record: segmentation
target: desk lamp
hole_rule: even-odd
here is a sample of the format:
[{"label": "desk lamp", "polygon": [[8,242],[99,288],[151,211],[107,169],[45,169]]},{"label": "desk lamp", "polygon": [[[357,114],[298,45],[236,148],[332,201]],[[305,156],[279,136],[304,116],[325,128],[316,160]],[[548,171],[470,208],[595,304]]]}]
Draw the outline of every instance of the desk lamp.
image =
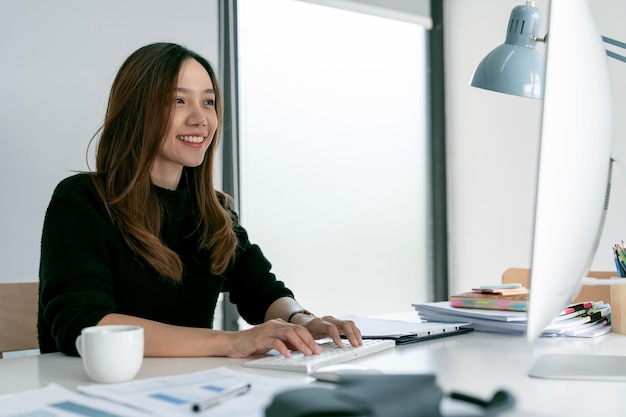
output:
[{"label": "desk lamp", "polygon": [[[541,9],[537,8],[535,0],[527,0],[525,5],[516,6],[511,12],[506,34],[505,43],[497,47],[484,57],[473,73],[470,86],[518,96],[539,99],[543,99],[543,86],[545,78],[545,63],[543,57],[536,48],[538,42],[548,42],[548,36],[540,37],[538,33],[542,19]],[[626,43],[607,37],[601,36],[604,42],[619,48],[626,49]],[[626,57],[610,50],[606,50],[607,56],[626,63]]]},{"label": "desk lamp", "polygon": [[539,99],[543,97],[543,88],[545,64],[542,56],[536,48],[536,43],[545,40],[538,36],[542,17],[540,9],[535,6],[535,1],[528,0],[525,5],[516,7],[512,10],[507,28],[505,43],[492,50],[480,63],[474,72],[471,82],[472,86],[494,91],[525,97]]},{"label": "desk lamp", "polygon": [[[531,279],[526,336],[529,342],[534,342],[551,322],[575,296],[583,285],[603,285],[626,284],[626,279],[598,280],[586,277],[597,249],[608,206],[612,162],[613,114],[613,95],[604,41],[620,47],[625,44],[600,36],[586,0],[550,0],[549,39],[546,35],[546,63],[544,71],[536,69],[534,53],[517,54],[520,47],[535,50],[537,24],[541,15],[531,0],[513,10],[511,21],[520,22],[522,28],[507,36],[507,44],[498,48],[510,51],[501,60],[486,58],[475,72],[471,85],[520,96],[542,98],[541,133],[532,244]],[[568,379],[606,379],[626,381],[626,356],[570,355],[546,355],[538,360],[528,374],[535,377]],[[512,72],[508,67],[512,61],[526,69]],[[531,56],[529,66],[526,59],[505,59],[515,56]],[[614,59],[619,55],[612,52],[607,55]],[[518,78],[507,74],[522,74]],[[510,45],[512,39],[518,44]],[[510,21],[510,27],[517,27]]]}]

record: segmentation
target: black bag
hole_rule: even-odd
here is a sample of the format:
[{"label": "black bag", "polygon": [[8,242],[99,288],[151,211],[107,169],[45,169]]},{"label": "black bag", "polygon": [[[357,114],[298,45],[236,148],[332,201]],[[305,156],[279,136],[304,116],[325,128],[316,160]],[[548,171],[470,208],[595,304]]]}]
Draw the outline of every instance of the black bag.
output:
[{"label": "black bag", "polygon": [[[287,391],[277,394],[265,411],[265,417],[441,417],[440,404],[444,394],[436,383],[434,375],[399,374],[401,375],[345,375],[334,389],[317,386],[306,387]],[[488,416],[512,407],[515,400],[505,391],[498,391],[492,400],[487,402],[466,395],[453,393],[449,397],[480,405]]]}]

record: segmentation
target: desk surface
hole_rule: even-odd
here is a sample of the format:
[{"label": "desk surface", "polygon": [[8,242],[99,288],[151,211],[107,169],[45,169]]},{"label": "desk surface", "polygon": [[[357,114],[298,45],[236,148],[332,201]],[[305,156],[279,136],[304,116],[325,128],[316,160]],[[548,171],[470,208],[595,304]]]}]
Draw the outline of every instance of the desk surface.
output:
[{"label": "desk surface", "polygon": [[[593,339],[559,338],[542,338],[533,346],[529,346],[523,337],[499,334],[473,332],[468,334],[407,345],[355,360],[351,362],[382,370],[388,373],[435,373],[440,386],[447,392],[454,390],[489,399],[497,389],[506,389],[515,396],[518,404],[515,411],[507,414],[511,416],[576,416],[599,415],[612,416],[623,415],[626,409],[626,382],[597,382],[536,379],[526,375],[538,357],[550,353],[568,353],[610,355],[626,355],[626,336],[613,333]],[[80,358],[70,357],[60,354],[41,355],[0,360],[0,394],[42,387],[54,382],[72,390],[77,386],[91,383],[84,372]],[[313,379],[305,375],[292,372],[258,370],[241,367],[243,359],[211,358],[146,358],[137,378],[145,378],[191,372],[222,366],[253,373],[305,381]]]}]

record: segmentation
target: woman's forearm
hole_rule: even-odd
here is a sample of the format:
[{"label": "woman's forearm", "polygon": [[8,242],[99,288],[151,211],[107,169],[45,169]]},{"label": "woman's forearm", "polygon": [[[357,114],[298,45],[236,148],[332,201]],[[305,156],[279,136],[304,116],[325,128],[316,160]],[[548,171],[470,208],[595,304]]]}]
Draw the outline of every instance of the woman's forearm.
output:
[{"label": "woman's forearm", "polygon": [[195,357],[218,356],[228,356],[229,354],[231,332],[200,328],[195,328],[171,325],[123,314],[111,313],[101,319],[97,325],[122,324],[138,325],[144,327],[144,357]]}]

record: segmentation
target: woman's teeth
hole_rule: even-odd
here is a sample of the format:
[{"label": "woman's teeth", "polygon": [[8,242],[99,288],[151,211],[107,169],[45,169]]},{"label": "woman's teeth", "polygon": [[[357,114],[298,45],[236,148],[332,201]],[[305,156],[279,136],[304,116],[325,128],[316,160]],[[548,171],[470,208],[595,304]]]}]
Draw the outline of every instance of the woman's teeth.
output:
[{"label": "woman's teeth", "polygon": [[187,142],[194,143],[201,143],[205,138],[202,136],[177,136],[177,139]]}]

